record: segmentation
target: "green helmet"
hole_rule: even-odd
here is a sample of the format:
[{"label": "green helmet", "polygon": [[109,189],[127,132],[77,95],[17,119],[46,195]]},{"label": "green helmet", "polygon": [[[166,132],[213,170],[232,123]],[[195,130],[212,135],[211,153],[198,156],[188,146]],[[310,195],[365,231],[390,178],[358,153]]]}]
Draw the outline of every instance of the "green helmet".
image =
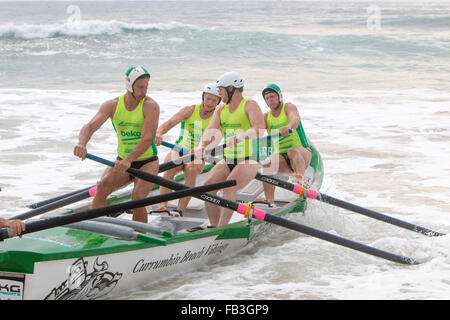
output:
[{"label": "green helmet", "polygon": [[133,93],[133,84],[140,78],[145,76],[150,77],[150,74],[144,67],[140,66],[132,66],[126,71],[125,76],[126,89],[130,92]]},{"label": "green helmet", "polygon": [[279,98],[279,102],[280,104],[282,103],[283,99],[280,87],[278,85],[271,83],[273,84],[268,84],[262,91],[263,100],[266,94],[270,92],[276,92]]}]

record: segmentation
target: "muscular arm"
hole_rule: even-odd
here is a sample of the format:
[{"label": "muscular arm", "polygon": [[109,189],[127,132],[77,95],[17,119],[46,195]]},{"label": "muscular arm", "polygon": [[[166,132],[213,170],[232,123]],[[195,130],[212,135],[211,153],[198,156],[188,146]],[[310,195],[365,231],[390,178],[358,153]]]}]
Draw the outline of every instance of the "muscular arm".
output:
[{"label": "muscular arm", "polygon": [[183,121],[189,118],[192,114],[195,108],[195,104],[191,106],[187,106],[183,108],[174,115],[168,120],[161,125],[159,127],[156,132],[156,137],[155,141],[157,146],[161,145],[162,140],[162,136],[182,121]]},{"label": "muscular arm", "polygon": [[280,129],[280,134],[281,132],[282,136],[287,136],[289,133],[289,129],[293,129],[297,128],[300,122],[300,116],[296,106],[294,104],[290,103],[286,103],[285,108],[285,112],[289,120],[289,121],[288,125]]},{"label": "muscular arm", "polygon": [[220,140],[221,140],[222,136],[222,132],[220,122],[220,115],[222,110],[225,105],[223,104],[216,108],[216,109],[207,128],[205,129],[200,142],[199,147],[204,148],[205,148],[211,144],[217,145]]},{"label": "muscular arm", "polygon": [[87,152],[87,148],[86,147],[92,136],[106,121],[109,117],[112,119],[115,108],[117,104],[117,99],[113,99],[106,102],[102,104],[99,110],[95,116],[85,125],[84,125],[80,131],[78,139],[78,144],[75,146],[73,154],[77,156],[84,160]]},{"label": "muscular arm", "polygon": [[248,100],[245,106],[245,112],[250,122],[252,127],[245,132],[241,134],[239,134],[237,138],[240,139],[242,136],[253,139],[264,135],[265,123],[263,114],[258,104],[253,100]]}]

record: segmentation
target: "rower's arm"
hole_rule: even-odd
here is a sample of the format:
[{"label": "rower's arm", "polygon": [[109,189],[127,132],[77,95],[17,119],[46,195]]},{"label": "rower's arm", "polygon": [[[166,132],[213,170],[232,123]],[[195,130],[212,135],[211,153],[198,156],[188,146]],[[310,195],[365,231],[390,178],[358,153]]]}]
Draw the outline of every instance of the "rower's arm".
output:
[{"label": "rower's arm", "polygon": [[286,103],[285,108],[285,112],[289,120],[289,124],[287,126],[288,128],[286,129],[296,129],[301,121],[299,113],[297,108],[294,104],[290,103]]},{"label": "rower's arm", "polygon": [[221,112],[223,109],[224,105],[223,104],[216,108],[216,109],[207,128],[203,132],[199,146],[202,148],[205,148],[210,145],[213,144],[214,146],[218,144],[222,138],[223,137],[221,127],[220,120],[220,116]]},{"label": "rower's arm", "polygon": [[156,133],[157,140],[161,140],[161,141],[156,141],[157,145],[161,145],[162,137],[165,134],[181,122],[189,118],[192,114],[195,108],[194,104],[193,106],[188,106],[184,107],[174,115],[168,120],[159,126]]},{"label": "rower's arm", "polygon": [[265,129],[265,125],[264,116],[258,104],[253,100],[248,100],[245,106],[245,112],[251,124],[251,128],[244,132],[238,135],[237,139],[252,139],[263,136]]},{"label": "rower's arm", "polygon": [[90,140],[93,134],[110,118],[112,119],[117,103],[117,99],[113,99],[115,100],[110,100],[102,104],[95,116],[86,124],[81,128],[78,139],[78,143],[75,147],[73,153],[84,160],[87,152],[87,144]]}]

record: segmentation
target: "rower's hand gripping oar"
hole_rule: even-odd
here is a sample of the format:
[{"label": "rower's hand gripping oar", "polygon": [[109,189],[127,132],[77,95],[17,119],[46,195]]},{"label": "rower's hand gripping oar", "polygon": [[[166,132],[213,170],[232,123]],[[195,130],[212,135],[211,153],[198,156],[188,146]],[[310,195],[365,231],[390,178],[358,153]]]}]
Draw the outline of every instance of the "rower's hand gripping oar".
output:
[{"label": "rower's hand gripping oar", "polygon": [[[418,264],[417,260],[407,257],[397,255],[350,240],[309,227],[300,224],[281,217],[269,214],[263,210],[253,207],[249,204],[237,203],[211,194],[206,193],[193,196],[195,197],[214,204],[230,209],[246,216],[251,215],[255,219],[275,224],[327,241],[349,248],[375,256],[388,260],[403,264]],[[131,168],[126,171],[146,181],[155,183],[171,189],[178,190],[187,188],[187,186],[149,173],[138,169]],[[115,166],[113,162],[107,160],[88,153],[86,158],[111,166]]]},{"label": "rower's hand gripping oar", "polygon": [[[104,207],[88,210],[72,214],[58,216],[54,216],[40,219],[27,221],[25,231],[21,234],[31,233],[55,227],[57,227],[82,221],[97,218],[101,216],[115,214],[128,210],[147,206],[163,202],[203,193],[214,190],[230,187],[236,185],[236,180],[229,180],[223,182],[185,189],[178,191],[166,194],[148,197],[143,199],[128,201],[121,203]],[[9,228],[0,228],[0,241],[13,237]]]},{"label": "rower's hand gripping oar", "polygon": [[271,176],[263,175],[257,172],[256,179],[279,187],[288,190],[305,197],[317,200],[342,208],[388,223],[428,236],[441,236],[446,234],[441,233],[416,225],[380,213],[333,197],[308,188],[304,185],[294,184]]}]

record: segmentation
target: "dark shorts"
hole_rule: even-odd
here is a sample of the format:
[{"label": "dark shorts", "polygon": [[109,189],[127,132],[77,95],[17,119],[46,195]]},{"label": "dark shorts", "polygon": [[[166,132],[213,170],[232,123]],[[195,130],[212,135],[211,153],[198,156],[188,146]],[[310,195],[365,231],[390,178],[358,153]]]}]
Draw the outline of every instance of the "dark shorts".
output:
[{"label": "dark shorts", "polygon": [[247,160],[251,159],[257,161],[255,158],[251,157],[247,157],[243,158],[224,158],[225,161],[230,171],[232,171],[239,163],[244,161]]},{"label": "dark shorts", "polygon": [[[287,154],[288,153],[282,153],[278,155],[282,156],[284,158],[287,164],[289,169],[293,172],[295,172],[295,171],[292,166],[291,163],[291,162]],[[305,149],[311,152],[310,148],[308,147]]]},{"label": "dark shorts", "polygon": [[295,172],[295,171],[292,167],[291,162],[287,154],[288,153],[283,153],[278,155],[282,156],[285,160],[289,169],[293,172]]},{"label": "dark shorts", "polygon": [[[156,155],[149,158],[142,160],[133,161],[130,166],[130,168],[139,169],[146,164],[150,162],[152,162],[158,160],[158,156]],[[118,156],[117,156],[116,160],[121,160],[123,159]],[[132,181],[133,179],[134,181],[134,176],[130,175]]]}]

